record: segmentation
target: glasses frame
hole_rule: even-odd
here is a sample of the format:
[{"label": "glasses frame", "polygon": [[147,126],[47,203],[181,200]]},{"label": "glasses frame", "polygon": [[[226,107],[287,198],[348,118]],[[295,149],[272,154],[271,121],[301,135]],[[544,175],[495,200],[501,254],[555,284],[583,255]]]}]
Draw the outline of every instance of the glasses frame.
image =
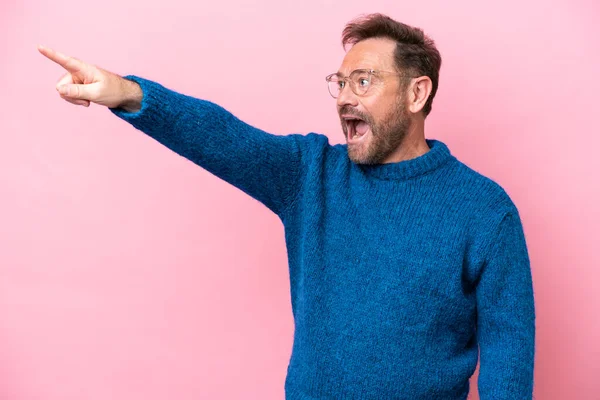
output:
[{"label": "glasses frame", "polygon": [[[325,77],[327,83],[329,94],[334,98],[340,97],[339,95],[347,85],[340,89],[339,93],[337,96],[332,93],[330,85],[333,81],[333,77],[337,77],[339,79],[338,82],[348,82],[351,89],[354,94],[358,96],[362,96],[366,95],[371,87],[371,83],[372,77],[381,74],[388,74],[392,75],[408,77],[412,78],[412,76],[390,71],[370,69],[356,69],[351,72],[348,76],[344,77],[339,72],[331,74]],[[357,88],[355,87],[355,83],[351,78],[354,73],[367,73],[369,77],[369,86],[364,93],[357,93]]]}]

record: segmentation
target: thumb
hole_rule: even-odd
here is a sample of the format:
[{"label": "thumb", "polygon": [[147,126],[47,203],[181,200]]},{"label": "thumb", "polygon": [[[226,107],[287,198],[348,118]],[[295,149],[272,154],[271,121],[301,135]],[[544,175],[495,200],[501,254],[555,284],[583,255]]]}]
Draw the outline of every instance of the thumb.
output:
[{"label": "thumb", "polygon": [[97,84],[93,83],[91,84],[67,84],[61,85],[56,88],[61,95],[74,99],[90,100],[95,96]]}]

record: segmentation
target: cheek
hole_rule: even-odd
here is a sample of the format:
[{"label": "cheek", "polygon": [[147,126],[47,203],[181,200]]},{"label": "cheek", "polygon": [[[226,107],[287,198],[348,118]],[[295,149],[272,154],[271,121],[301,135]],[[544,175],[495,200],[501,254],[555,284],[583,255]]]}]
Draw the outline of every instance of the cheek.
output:
[{"label": "cheek", "polygon": [[399,99],[396,92],[382,92],[376,92],[369,96],[362,99],[361,103],[364,109],[369,115],[373,123],[380,124],[385,121],[398,110],[399,104]]},{"label": "cheek", "polygon": [[379,102],[379,103],[368,106],[365,107],[371,119],[371,122],[379,125],[386,121],[393,112],[395,105],[391,104],[383,103]]}]

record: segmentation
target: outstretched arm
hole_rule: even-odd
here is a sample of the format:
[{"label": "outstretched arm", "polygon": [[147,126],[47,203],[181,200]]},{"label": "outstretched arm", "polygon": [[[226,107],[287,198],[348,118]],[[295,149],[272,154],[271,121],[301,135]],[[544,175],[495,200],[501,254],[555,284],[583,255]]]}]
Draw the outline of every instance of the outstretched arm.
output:
[{"label": "outstretched arm", "polygon": [[139,77],[130,75],[125,78],[139,84],[143,93],[140,111],[130,112],[121,108],[111,108],[112,112],[172,150],[247,193],[264,204],[280,216],[292,202],[300,189],[308,144],[317,135],[276,135],[265,132],[242,121],[220,106],[211,102],[178,93],[152,81]]},{"label": "outstretched arm", "polygon": [[273,135],[245,123],[223,108],[213,103],[175,92],[155,82],[132,75],[124,77],[42,46],[37,49],[45,56],[68,71],[57,83],[56,88],[62,98],[71,103],[87,107],[93,102],[108,107],[113,113],[182,156],[201,166],[218,177],[234,185],[261,202],[281,217],[292,203],[301,188],[309,151],[313,145],[322,146],[327,144],[326,136],[314,134]]}]

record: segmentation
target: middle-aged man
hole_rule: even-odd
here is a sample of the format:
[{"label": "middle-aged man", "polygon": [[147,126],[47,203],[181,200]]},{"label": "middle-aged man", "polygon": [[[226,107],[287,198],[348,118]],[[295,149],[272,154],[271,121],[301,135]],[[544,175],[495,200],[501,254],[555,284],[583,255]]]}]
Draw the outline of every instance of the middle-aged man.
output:
[{"label": "middle-aged man", "polygon": [[529,257],[518,209],[501,186],[460,162],[441,140],[425,139],[424,124],[437,89],[441,57],[432,40],[420,29],[403,24],[379,13],[352,20],[343,31],[343,48],[350,46],[338,71],[325,79],[335,100],[346,144],[330,145],[326,136],[318,133],[273,135],[245,123],[217,104],[173,91],[155,82],[133,75],[123,77],[41,46],[38,51],[69,71],[56,85],[61,98],[86,107],[92,102],[109,107],[110,111],[164,145],[260,201],[283,221],[288,254],[292,309],[295,323],[293,347],[285,382],[286,399],[466,399],[480,351],[479,393],[482,400],[531,399],[533,388],[535,309]]}]

